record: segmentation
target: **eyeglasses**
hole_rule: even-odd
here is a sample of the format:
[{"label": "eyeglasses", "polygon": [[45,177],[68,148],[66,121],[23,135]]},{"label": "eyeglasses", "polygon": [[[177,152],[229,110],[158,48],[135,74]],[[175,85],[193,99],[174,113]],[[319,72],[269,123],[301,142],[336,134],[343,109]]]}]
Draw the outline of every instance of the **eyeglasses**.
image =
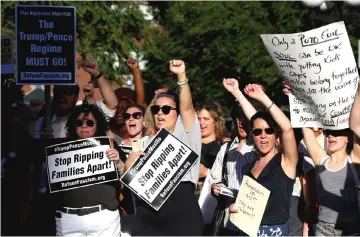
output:
[{"label": "eyeglasses", "polygon": [[130,119],[132,117],[137,120],[141,118],[142,117],[142,113],[140,112],[136,112],[131,114],[129,113],[125,113],[124,112],[123,117],[125,121]]},{"label": "eyeglasses", "polygon": [[95,121],[88,119],[77,119],[75,122],[76,127],[82,127],[84,122],[86,122],[86,125],[89,127],[93,127],[96,123]]},{"label": "eyeglasses", "polygon": [[254,129],[253,128],[252,132],[254,136],[258,136],[262,134],[262,133],[264,130],[267,135],[271,135],[275,133],[275,129],[273,128],[267,128],[263,129],[258,128]]},{"label": "eyeglasses", "polygon": [[155,105],[151,106],[151,111],[153,115],[158,114],[160,110],[166,115],[170,113],[171,110],[175,110],[177,109],[167,105],[165,105],[161,107],[158,105]]},{"label": "eyeglasses", "polygon": [[342,136],[347,136],[347,132],[343,130],[324,130],[324,134],[326,137],[331,135],[331,136],[335,137]]}]

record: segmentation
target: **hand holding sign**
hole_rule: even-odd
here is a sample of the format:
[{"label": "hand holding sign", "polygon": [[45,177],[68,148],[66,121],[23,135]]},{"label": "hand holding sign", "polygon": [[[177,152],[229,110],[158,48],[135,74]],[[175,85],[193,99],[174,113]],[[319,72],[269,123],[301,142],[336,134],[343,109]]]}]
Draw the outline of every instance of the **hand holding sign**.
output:
[{"label": "hand holding sign", "polygon": [[125,171],[129,169],[130,166],[131,168],[131,165],[142,155],[146,155],[141,151],[137,151],[139,152],[131,152],[127,158],[127,159],[125,163]]}]

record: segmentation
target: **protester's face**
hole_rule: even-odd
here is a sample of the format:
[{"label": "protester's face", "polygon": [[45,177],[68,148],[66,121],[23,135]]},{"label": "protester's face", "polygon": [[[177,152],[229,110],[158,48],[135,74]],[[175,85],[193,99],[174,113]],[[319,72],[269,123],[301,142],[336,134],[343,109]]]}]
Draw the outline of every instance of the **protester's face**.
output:
[{"label": "protester's face", "polygon": [[[270,128],[266,121],[260,118],[254,120],[253,125],[252,133],[254,142],[259,151],[263,154],[267,154],[268,153],[273,149],[275,148],[276,141],[275,130],[274,128]],[[259,133],[261,129],[261,133],[259,135]]]},{"label": "protester's face", "polygon": [[204,109],[201,109],[197,114],[200,125],[201,130],[201,134],[202,138],[204,138],[215,135],[216,134],[215,121],[213,117],[211,115],[208,110]]},{"label": "protester's face", "polygon": [[326,139],[326,144],[331,154],[332,153],[337,152],[337,151],[345,149],[346,151],[346,147],[348,142],[348,138],[345,133],[341,130],[325,130],[324,132]]},{"label": "protester's face", "polygon": [[130,137],[134,137],[142,133],[143,128],[144,118],[142,113],[140,109],[135,107],[130,107],[132,108],[127,109],[123,117],[124,117],[126,128],[130,136]]},{"label": "protester's face", "polygon": [[62,90],[54,93],[56,93],[58,108],[59,109],[63,111],[73,109],[77,101],[77,97],[75,93],[68,90]]},{"label": "protester's face", "polygon": [[[157,114],[153,114],[154,116],[155,126],[158,130],[162,128],[166,128],[169,132],[173,132],[174,129],[176,124],[177,118],[178,115],[176,110],[170,110],[169,114],[164,114],[164,113],[161,109]],[[159,97],[161,98],[157,98],[154,105],[156,105],[161,107],[165,106],[169,106],[172,108],[176,108],[176,104],[171,98],[165,97]]]},{"label": "protester's face", "polygon": [[[81,113],[78,118],[76,122],[76,132],[79,138],[85,139],[86,138],[90,138],[95,136],[97,128],[97,123],[92,113],[90,113],[86,115],[83,113]],[[79,121],[80,119],[81,121],[81,122]]]},{"label": "protester's face", "polygon": [[120,99],[122,100],[118,100],[118,104],[117,109],[115,116],[116,123],[120,125],[124,125],[125,124],[125,120],[123,119],[123,115],[125,111],[126,108],[132,104],[127,100],[125,99]]},{"label": "protester's face", "polygon": [[241,138],[246,138],[248,134],[247,134],[246,130],[247,132],[249,124],[248,121],[245,119],[241,119],[240,121],[237,117],[236,122],[236,123],[238,135]]}]

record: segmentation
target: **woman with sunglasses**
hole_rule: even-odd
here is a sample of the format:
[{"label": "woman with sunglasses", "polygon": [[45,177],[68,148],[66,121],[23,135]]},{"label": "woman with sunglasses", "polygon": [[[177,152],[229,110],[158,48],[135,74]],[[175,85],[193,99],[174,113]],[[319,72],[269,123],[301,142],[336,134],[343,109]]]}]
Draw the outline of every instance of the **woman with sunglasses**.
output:
[{"label": "woman with sunglasses", "polygon": [[[56,235],[61,236],[82,236],[86,235],[103,236],[120,236],[120,227],[119,202],[118,197],[120,185],[119,181],[115,181],[78,188],[56,193],[57,206],[56,217]],[[107,126],[106,120],[104,115],[96,105],[92,105],[84,104],[85,105],[76,106],[70,115],[67,124],[69,139],[73,141],[75,140],[95,137],[100,136],[106,136]],[[107,158],[114,161],[118,167],[122,165],[119,159],[119,154],[114,148],[109,148],[105,153]]]},{"label": "woman with sunglasses", "polygon": [[316,191],[319,205],[318,222],[316,228],[316,236],[360,235],[360,216],[358,196],[358,189],[356,185],[359,176],[354,167],[353,163],[360,164],[360,149],[358,136],[354,136],[352,142],[352,132],[350,129],[336,130],[324,130],[327,145],[330,155],[316,142],[315,136],[310,128],[303,128],[304,140],[310,155],[316,167]]},{"label": "woman with sunglasses", "polygon": [[[136,201],[136,218],[133,235],[154,235],[152,236],[167,235],[171,236],[178,235],[195,235],[199,236],[203,234],[203,225],[202,216],[194,191],[199,175],[199,159],[183,178],[181,182],[157,212],[144,201],[138,198]],[[145,120],[150,122],[146,126],[148,133],[151,137],[144,140],[144,147],[146,147],[151,141],[156,132],[163,128],[170,132],[181,141],[191,148],[195,153],[200,154],[201,150],[201,139],[200,126],[195,112],[193,107],[190,89],[186,75],[184,62],[179,60],[170,60],[170,71],[177,75],[177,83],[179,87],[179,97],[176,93],[162,92],[156,95],[145,116],[152,118]],[[130,154],[125,165],[126,170],[138,158],[141,152]]]},{"label": "woman with sunglasses", "polygon": [[[250,84],[243,89],[248,96],[260,102],[269,112],[256,112],[255,110],[239,89],[237,80],[233,79],[224,79],[224,86],[238,101],[242,107],[245,114],[250,121],[249,123],[252,136],[257,152],[258,159],[241,167],[237,166],[242,175],[246,175],[253,179],[270,191],[270,196],[259,228],[258,235],[274,235],[281,236],[288,235],[288,227],[286,223],[289,218],[289,209],[292,191],[296,175],[296,168],[298,160],[298,156],[295,136],[290,121],[286,116],[270,99],[264,92],[260,85]],[[254,152],[244,154],[244,159],[238,159],[238,165],[249,156],[253,156]],[[280,138],[284,149],[279,150],[277,140]],[[239,210],[232,208],[231,212],[236,212]]]}]

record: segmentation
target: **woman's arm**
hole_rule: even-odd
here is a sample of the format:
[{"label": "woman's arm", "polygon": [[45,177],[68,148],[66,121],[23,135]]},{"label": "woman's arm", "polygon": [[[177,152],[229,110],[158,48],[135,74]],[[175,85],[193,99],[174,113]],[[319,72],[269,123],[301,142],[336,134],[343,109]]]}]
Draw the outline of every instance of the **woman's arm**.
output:
[{"label": "woman's arm", "polygon": [[176,74],[177,76],[177,82],[179,86],[179,105],[180,115],[186,131],[191,131],[189,130],[193,127],[195,120],[195,111],[193,106],[191,93],[185,71],[185,64],[183,61],[179,60],[171,60],[170,63],[169,67],[170,71]]},{"label": "woman's arm", "polygon": [[320,165],[321,160],[327,155],[325,150],[319,145],[316,139],[314,132],[309,128],[302,128],[303,135],[303,139],[305,143],[307,149],[309,153],[311,158],[313,161],[315,165]]},{"label": "woman's arm", "polygon": [[360,79],[359,81],[357,91],[354,100],[350,114],[349,121],[350,129],[355,133],[357,137],[360,137]]},{"label": "woman's arm", "polygon": [[127,63],[127,66],[131,69],[134,79],[134,83],[136,95],[136,103],[143,106],[145,109],[147,106],[145,96],[145,92],[143,80],[141,76],[140,70],[139,67],[137,60],[133,59],[128,59],[126,63]]},{"label": "woman's arm", "polygon": [[267,109],[268,107],[269,112],[274,120],[280,128],[281,132],[281,139],[283,150],[283,156],[282,165],[286,174],[291,178],[295,178],[296,174],[296,167],[298,160],[298,154],[297,150],[296,141],[293,129],[290,121],[277,105],[273,103],[270,99],[264,92],[260,86],[255,84],[249,84],[244,88],[245,93],[250,97],[257,100],[263,104]]},{"label": "woman's arm", "polygon": [[223,80],[223,84],[226,90],[228,90],[236,99],[239,103],[243,110],[248,120],[250,120],[253,115],[257,112],[256,110],[250,102],[248,101],[240,90],[239,87],[238,82],[236,79],[230,78],[224,78]]}]

